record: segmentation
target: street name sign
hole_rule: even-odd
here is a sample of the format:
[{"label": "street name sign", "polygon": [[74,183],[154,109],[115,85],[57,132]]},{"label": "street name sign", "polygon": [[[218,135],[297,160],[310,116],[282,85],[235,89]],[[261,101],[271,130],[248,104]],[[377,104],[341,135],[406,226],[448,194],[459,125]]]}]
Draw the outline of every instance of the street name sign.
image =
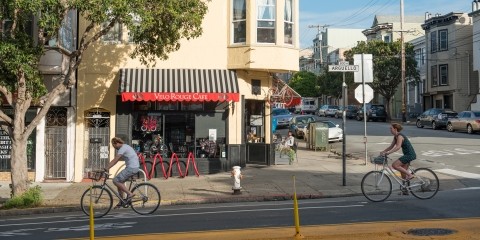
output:
[{"label": "street name sign", "polygon": [[331,72],[354,72],[359,71],[359,66],[357,65],[329,65],[328,67],[328,71]]}]

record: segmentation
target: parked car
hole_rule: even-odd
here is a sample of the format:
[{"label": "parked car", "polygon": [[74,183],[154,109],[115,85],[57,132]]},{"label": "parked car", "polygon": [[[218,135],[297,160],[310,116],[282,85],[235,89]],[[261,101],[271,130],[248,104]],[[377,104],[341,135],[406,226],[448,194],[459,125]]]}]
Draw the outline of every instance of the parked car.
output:
[{"label": "parked car", "polygon": [[[336,141],[343,141],[343,132],[342,128],[340,128],[338,124],[336,124],[331,121],[327,120],[322,120],[324,121],[318,121],[315,123],[321,122],[326,123],[328,126],[329,130],[328,134],[329,142]],[[308,139],[309,133],[310,123],[308,123],[304,128],[303,132],[305,133],[304,135],[304,139]]]},{"label": "parked car", "polygon": [[277,120],[277,128],[284,127],[288,127],[289,123],[293,116],[289,110],[287,109],[280,108],[276,108],[272,110],[272,114],[273,118]]},{"label": "parked car", "polygon": [[[387,113],[384,105],[378,104],[366,104],[366,121],[370,121],[370,120],[374,121],[378,121],[379,120],[385,122],[387,118]],[[356,116],[356,120],[360,121],[363,120],[364,116],[363,110],[363,106],[360,106],[358,110]]]},{"label": "parked car", "polygon": [[325,116],[328,117],[334,117],[336,113],[339,108],[339,106],[333,105],[329,105],[329,106],[325,111]]},{"label": "parked car", "polygon": [[289,130],[292,131],[294,137],[301,138],[304,136],[304,127],[310,122],[314,122],[315,120],[315,116],[311,115],[295,115],[290,121],[289,126]]},{"label": "parked car", "polygon": [[343,112],[345,108],[346,110],[346,118],[352,119],[355,118],[358,111],[358,106],[354,105],[348,105],[346,108],[342,106],[337,110],[335,114],[335,118],[342,118],[343,116]]},{"label": "parked car", "polygon": [[451,110],[436,108],[432,108],[427,110],[417,117],[416,124],[417,128],[422,128],[426,126],[431,128],[435,130],[437,129],[444,128],[447,126],[448,119],[457,116],[457,112]]},{"label": "parked car", "polygon": [[447,122],[447,127],[446,125],[447,130],[451,132],[456,131],[465,131],[469,134],[480,131],[480,111],[464,111],[459,113],[456,117],[449,118]]},{"label": "parked car", "polygon": [[325,116],[325,111],[328,109],[329,105],[322,105],[321,107],[317,109],[316,114],[316,115],[321,116]]}]

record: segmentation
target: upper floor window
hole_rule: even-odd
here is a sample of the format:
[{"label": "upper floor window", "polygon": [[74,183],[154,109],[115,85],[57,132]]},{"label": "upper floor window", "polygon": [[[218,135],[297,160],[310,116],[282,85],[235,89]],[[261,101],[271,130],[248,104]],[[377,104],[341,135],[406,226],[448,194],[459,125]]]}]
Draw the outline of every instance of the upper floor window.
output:
[{"label": "upper floor window", "polygon": [[[121,30],[121,24],[117,22],[116,22],[112,28],[104,35],[102,36],[102,40],[105,42],[109,42],[116,43],[121,42],[122,33]],[[109,24],[105,23],[103,25],[102,23],[102,28],[104,28]]]},{"label": "upper floor window", "polygon": [[439,71],[440,81],[440,85],[448,85],[448,65],[446,64],[442,64],[444,65],[439,65]]},{"label": "upper floor window", "polygon": [[246,0],[233,0],[233,11],[232,15],[233,17],[232,21],[233,39],[233,43],[245,43],[246,41]]},{"label": "upper floor window", "polygon": [[437,65],[435,65],[431,67],[431,75],[432,79],[431,79],[432,81],[431,82],[432,86],[438,86],[438,78]]},{"label": "upper floor window", "polygon": [[386,43],[390,43],[391,42],[391,38],[390,35],[387,35],[383,36],[383,41]]},{"label": "upper floor window", "polygon": [[293,44],[293,11],[292,13],[293,7],[293,0],[285,0],[284,19],[284,42],[288,44]]},{"label": "upper floor window", "polygon": [[415,50],[415,59],[417,62],[417,68],[419,68],[425,64],[425,49],[423,48],[419,48]]},{"label": "upper floor window", "polygon": [[448,30],[444,29],[445,30],[440,30],[438,31],[439,45],[439,51],[444,51],[448,50]]},{"label": "upper floor window", "polygon": [[430,39],[431,49],[431,53],[433,53],[437,52],[437,33],[438,32],[434,31],[430,33]]},{"label": "upper floor window", "polygon": [[275,11],[276,13],[276,0],[257,0],[257,42],[262,43],[275,43],[275,29],[276,25],[275,20],[276,16]]}]

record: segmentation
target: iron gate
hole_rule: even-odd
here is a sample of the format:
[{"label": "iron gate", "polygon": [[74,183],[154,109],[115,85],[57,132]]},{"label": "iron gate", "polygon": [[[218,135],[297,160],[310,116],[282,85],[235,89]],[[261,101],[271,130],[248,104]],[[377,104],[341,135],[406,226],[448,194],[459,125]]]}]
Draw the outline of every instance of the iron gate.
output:
[{"label": "iron gate", "polygon": [[85,173],[91,170],[100,169],[106,167],[109,160],[109,148],[110,138],[109,140],[110,132],[109,134],[110,126],[110,114],[111,113],[97,109],[96,110],[87,112],[85,118],[85,125],[87,130],[87,134],[86,139],[88,142],[88,153],[86,166]]},{"label": "iron gate", "polygon": [[52,107],[49,111],[46,116],[45,143],[45,157],[46,161],[45,172],[45,179],[51,179],[66,178],[67,142],[67,108]]}]

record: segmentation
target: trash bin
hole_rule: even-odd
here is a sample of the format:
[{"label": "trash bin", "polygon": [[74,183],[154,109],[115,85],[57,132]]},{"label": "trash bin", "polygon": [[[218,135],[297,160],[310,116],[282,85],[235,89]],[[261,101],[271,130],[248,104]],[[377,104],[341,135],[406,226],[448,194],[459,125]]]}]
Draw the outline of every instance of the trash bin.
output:
[{"label": "trash bin", "polygon": [[319,150],[327,151],[328,145],[328,125],[325,123],[319,123],[321,122],[314,124],[314,129],[311,130],[314,130],[310,132],[314,133],[311,135],[313,135],[311,139],[314,150],[321,149]]}]

